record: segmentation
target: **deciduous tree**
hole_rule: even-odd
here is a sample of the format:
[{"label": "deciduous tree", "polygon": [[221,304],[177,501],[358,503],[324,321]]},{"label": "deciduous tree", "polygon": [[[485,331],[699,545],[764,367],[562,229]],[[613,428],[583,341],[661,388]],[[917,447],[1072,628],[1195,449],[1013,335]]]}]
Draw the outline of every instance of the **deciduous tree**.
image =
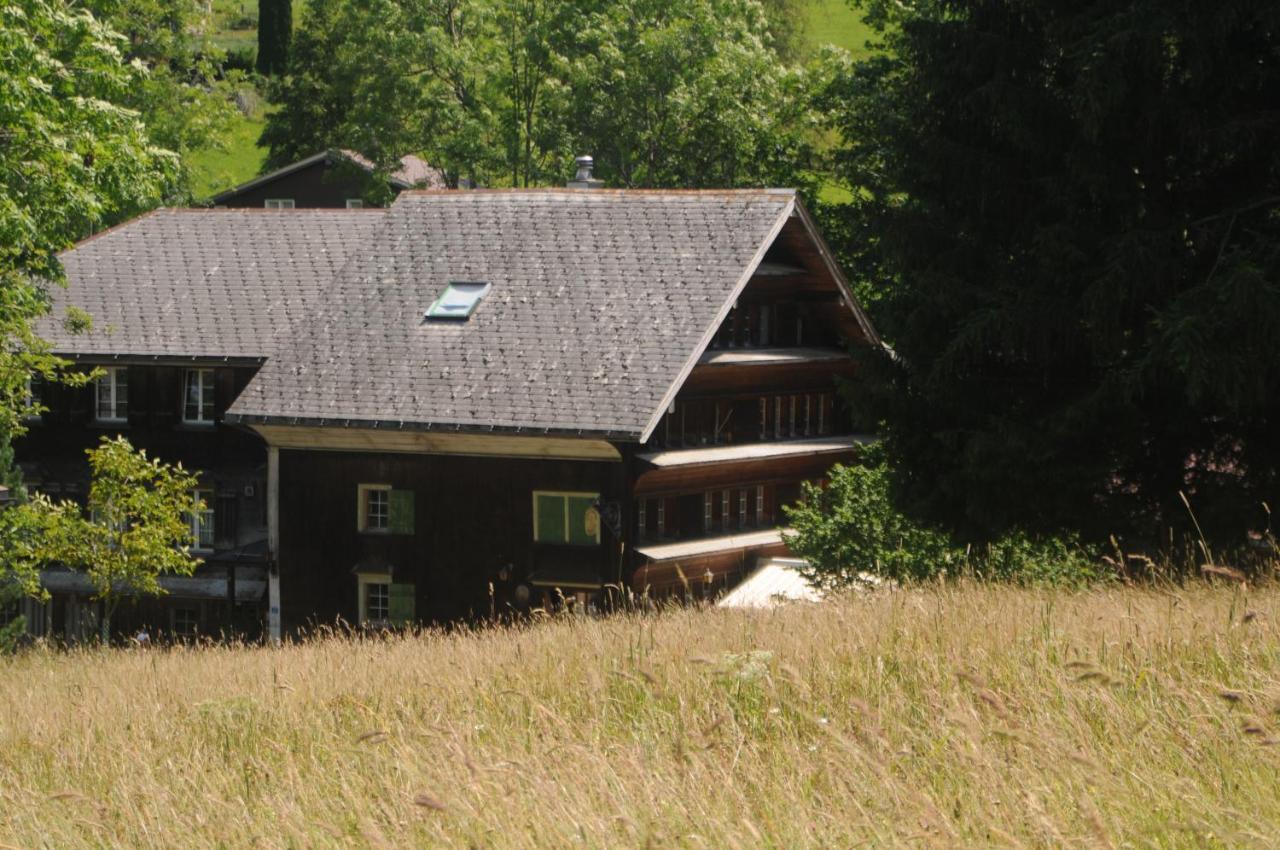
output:
[{"label": "deciduous tree", "polygon": [[[49,310],[46,288],[62,280],[57,252],[106,222],[154,205],[177,167],[174,155],[153,146],[135,112],[120,105],[146,77],[146,70],[122,61],[123,40],[85,11],[63,0],[14,0],[0,7],[0,481],[23,496],[12,462],[11,442],[25,431],[24,418],[39,410],[29,394],[32,380],[84,380],[63,370],[64,365],[32,330],[32,322]],[[18,518],[11,516],[9,524],[0,525],[0,553],[13,554],[18,544],[10,534]],[[12,590],[13,558],[0,557],[0,595]],[[74,325],[84,325],[84,315],[63,317]],[[29,577],[17,583],[29,588]]]},{"label": "deciduous tree", "polygon": [[204,503],[195,497],[196,477],[182,468],[147,458],[145,450],[135,450],[125,438],[103,439],[98,447],[88,452],[92,476],[86,514],[73,502],[52,503],[40,497],[15,512],[33,517],[24,523],[41,531],[42,539],[28,560],[43,566],[58,564],[85,572],[103,605],[100,632],[103,643],[109,640],[111,619],[122,598],[163,594],[159,579],[166,574],[189,575],[200,562],[189,553],[192,540],[192,515],[204,510]]}]

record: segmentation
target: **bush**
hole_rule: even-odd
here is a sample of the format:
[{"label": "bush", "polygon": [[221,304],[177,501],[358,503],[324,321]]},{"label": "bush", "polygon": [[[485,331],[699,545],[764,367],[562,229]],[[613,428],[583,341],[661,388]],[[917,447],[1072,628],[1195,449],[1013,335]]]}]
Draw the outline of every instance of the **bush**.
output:
[{"label": "bush", "polygon": [[967,573],[986,579],[1025,584],[1085,584],[1110,576],[1095,553],[1074,538],[1034,538],[1017,531],[992,541],[966,547],[941,530],[914,521],[895,508],[890,493],[890,471],[878,446],[867,449],[862,466],[834,466],[827,487],[805,484],[800,502],[785,509],[795,533],[787,540],[792,551],[809,562],[805,576],[817,587],[836,588],[860,584],[868,575],[900,582],[913,582]]},{"label": "bush", "polygon": [[857,584],[864,573],[900,581],[929,579],[953,569],[964,557],[945,534],[913,522],[893,507],[889,494],[888,470],[876,451],[865,465],[833,467],[828,487],[805,484],[800,502],[785,510],[796,534],[788,539],[790,550],[809,561],[806,577],[817,586],[830,588]]}]

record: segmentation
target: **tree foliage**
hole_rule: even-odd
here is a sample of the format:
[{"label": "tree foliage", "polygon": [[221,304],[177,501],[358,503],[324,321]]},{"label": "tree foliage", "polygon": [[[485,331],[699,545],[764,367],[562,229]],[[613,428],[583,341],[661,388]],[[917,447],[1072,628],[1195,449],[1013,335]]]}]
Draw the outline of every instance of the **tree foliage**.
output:
[{"label": "tree foliage", "polygon": [[242,82],[239,74],[222,71],[223,53],[212,46],[207,35],[210,28],[208,6],[186,0],[87,0],[82,4],[109,28],[123,35],[122,58],[128,64],[136,63],[147,69],[113,102],[137,111],[153,144],[176,154],[175,165],[164,188],[164,202],[183,205],[191,200],[192,176],[186,163],[189,153],[224,145],[234,118],[233,89]]},{"label": "tree foliage", "polygon": [[195,497],[196,477],[177,466],[147,458],[145,451],[136,451],[124,437],[104,438],[98,447],[88,452],[92,478],[86,511],[72,501],[53,503],[42,495],[11,511],[25,539],[34,541],[17,574],[29,578],[36,568],[57,565],[84,571],[106,609],[100,623],[102,642],[109,640],[111,619],[122,598],[163,593],[158,579],[165,574],[189,575],[200,562],[188,551],[192,540],[191,514],[204,509],[204,504]]},{"label": "tree foliage", "polygon": [[1071,537],[1034,537],[1018,530],[991,541],[967,545],[942,529],[919,522],[900,512],[891,498],[891,477],[880,447],[868,447],[860,465],[833,467],[827,487],[806,483],[799,503],[785,509],[794,533],[787,538],[791,551],[807,560],[802,572],[815,586],[836,589],[860,584],[869,576],[907,583],[964,575],[985,579],[1025,584],[1081,584],[1111,577],[1111,571],[1103,567],[1097,553]]},{"label": "tree foliage", "polygon": [[[24,430],[30,377],[60,378],[62,364],[31,330],[31,323],[49,310],[45,287],[62,279],[56,253],[104,222],[153,206],[175,167],[174,156],[152,145],[136,112],[119,105],[148,76],[144,70],[121,60],[122,40],[87,13],[57,0],[23,0],[0,7],[0,453]],[[0,482],[15,483],[8,465],[0,469]],[[69,316],[68,321],[81,322],[83,317]]]},{"label": "tree foliage", "polygon": [[562,182],[574,154],[592,152],[604,179],[622,186],[722,186],[805,181],[815,127],[803,74],[786,66],[769,46],[773,41],[765,11],[752,0],[661,2],[657,0],[601,0],[587,4],[555,0],[319,0],[307,6],[285,76],[272,87],[276,109],[263,134],[272,167],[330,147],[355,147],[389,169],[406,152],[422,153],[455,180],[467,178],[489,185],[539,185]]},{"label": "tree foliage", "polygon": [[863,5],[883,30],[888,50],[834,75],[825,100],[843,140],[837,159],[842,176],[858,190],[846,232],[867,238],[855,251],[876,293],[878,323],[898,355],[883,362],[880,403],[902,503],[912,512],[973,534],[990,536],[1009,527],[1156,534],[1186,517],[1178,493],[1188,491],[1206,528],[1230,537],[1262,523],[1262,502],[1280,494],[1280,356],[1280,145],[1280,6],[1255,0],[1202,4],[933,0],[905,5],[869,0]]},{"label": "tree foliage", "polygon": [[274,75],[283,72],[287,66],[289,51],[293,28],[291,0],[258,0],[258,49],[256,61],[256,70],[263,75]]},{"label": "tree foliage", "polygon": [[[62,0],[15,0],[0,7],[0,484],[12,487],[19,499],[25,498],[13,462],[12,441],[25,431],[24,418],[40,410],[29,394],[32,379],[82,382],[86,375],[63,371],[65,365],[32,330],[32,322],[49,311],[46,287],[57,284],[63,275],[56,253],[100,225],[154,205],[177,168],[173,155],[153,146],[135,112],[121,105],[147,77],[145,69],[122,61],[123,40],[88,13]],[[28,550],[45,530],[28,515],[0,510],[0,601],[36,589]],[[63,318],[76,327],[85,324],[82,313]]]}]

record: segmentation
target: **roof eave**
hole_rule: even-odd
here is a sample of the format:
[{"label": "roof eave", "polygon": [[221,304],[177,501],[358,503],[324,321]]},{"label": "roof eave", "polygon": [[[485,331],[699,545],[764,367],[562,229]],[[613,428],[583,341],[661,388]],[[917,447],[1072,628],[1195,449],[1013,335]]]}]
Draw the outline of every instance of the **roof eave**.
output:
[{"label": "roof eave", "polygon": [[703,335],[695,349],[663,396],[660,403],[650,417],[639,438],[640,443],[647,442],[704,352],[722,323],[748,283],[792,213],[797,208],[798,198],[792,193],[765,237],[761,241],[756,253],[745,267],[744,271]]},{"label": "roof eave", "polygon": [[492,435],[602,440],[632,443],[639,441],[636,431],[586,428],[551,428],[536,426],[426,422],[399,420],[375,420],[344,417],[282,416],[228,411],[225,416],[226,423],[246,426],[266,425],[334,428],[357,428],[393,431],[411,431]]}]

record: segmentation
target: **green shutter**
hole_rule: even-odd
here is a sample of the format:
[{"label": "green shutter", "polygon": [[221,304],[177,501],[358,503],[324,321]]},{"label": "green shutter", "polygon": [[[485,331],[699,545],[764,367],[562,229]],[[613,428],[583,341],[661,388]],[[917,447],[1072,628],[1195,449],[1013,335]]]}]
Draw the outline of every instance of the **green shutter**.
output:
[{"label": "green shutter", "polygon": [[536,494],[535,499],[535,541],[546,543],[565,543],[565,497],[558,495],[550,495]]},{"label": "green shutter", "polygon": [[397,534],[414,534],[414,492],[406,490],[391,490],[389,497],[389,532]]},{"label": "green shutter", "polygon": [[598,497],[592,496],[571,496],[567,498],[569,515],[569,533],[568,542],[577,545],[593,545],[599,543],[599,516],[597,511],[592,509]]},{"label": "green shutter", "polygon": [[415,607],[416,593],[414,584],[398,584],[394,583],[389,586],[388,618],[392,626],[404,626],[412,624],[415,619]]}]

